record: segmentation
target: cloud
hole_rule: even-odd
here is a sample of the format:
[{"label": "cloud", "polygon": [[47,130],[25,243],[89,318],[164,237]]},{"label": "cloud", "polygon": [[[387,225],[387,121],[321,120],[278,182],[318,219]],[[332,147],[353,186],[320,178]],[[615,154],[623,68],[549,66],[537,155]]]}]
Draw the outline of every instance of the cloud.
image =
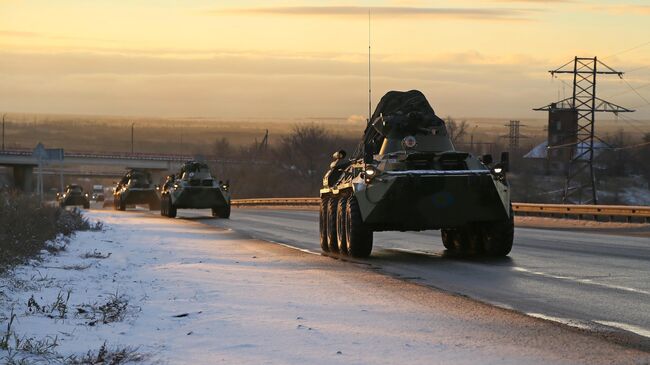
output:
[{"label": "cloud", "polygon": [[42,35],[38,33],[32,32],[20,31],[4,30],[0,30],[0,36],[5,37],[41,37]]},{"label": "cloud", "polygon": [[373,8],[354,6],[297,6],[293,7],[270,7],[246,8],[208,11],[209,14],[218,15],[271,15],[294,16],[338,16],[367,17],[369,9],[373,17],[414,17],[448,19],[495,20],[527,20],[528,16],[539,11],[534,9],[492,8],[461,8],[406,7],[400,6],[372,7]]},{"label": "cloud", "polygon": [[645,16],[650,15],[650,5],[642,5],[624,4],[622,5],[612,5],[594,6],[592,9],[596,11],[619,15],[634,15]]},{"label": "cloud", "polygon": [[554,3],[574,3],[578,1],[576,0],[493,0],[494,2],[515,3],[533,3],[537,4]]}]

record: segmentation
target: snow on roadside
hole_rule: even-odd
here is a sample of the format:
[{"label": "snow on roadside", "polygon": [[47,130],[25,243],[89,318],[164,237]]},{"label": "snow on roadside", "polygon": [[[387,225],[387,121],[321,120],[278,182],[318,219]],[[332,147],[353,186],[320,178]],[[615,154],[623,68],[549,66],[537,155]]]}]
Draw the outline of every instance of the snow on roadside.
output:
[{"label": "snow on roadside", "polygon": [[[434,311],[419,302],[427,299],[419,292],[396,292],[385,288],[395,281],[334,260],[299,253],[273,245],[243,239],[234,232],[222,231],[188,220],[162,218],[140,212],[89,211],[88,218],[105,222],[104,232],[79,232],[70,241],[66,250],[35,265],[18,267],[11,276],[0,278],[0,337],[13,311],[16,316],[11,328],[16,337],[31,344],[31,353],[0,350],[0,360],[28,358],[26,363],[67,363],[72,355],[79,360],[91,350],[93,360],[99,356],[104,345],[113,353],[142,363],[197,364],[225,363],[242,364],[278,363],[297,364],[492,363],[595,363],[594,359],[608,360],[607,356],[630,356],[627,350],[585,339],[566,338],[570,333],[547,325],[543,331],[520,317],[510,324],[503,321],[504,311],[488,309],[494,316],[482,316],[483,305],[458,312],[457,304],[451,304],[448,315],[441,306]],[[561,353],[568,340],[573,344],[569,354]],[[578,356],[569,361],[563,356]]]}]

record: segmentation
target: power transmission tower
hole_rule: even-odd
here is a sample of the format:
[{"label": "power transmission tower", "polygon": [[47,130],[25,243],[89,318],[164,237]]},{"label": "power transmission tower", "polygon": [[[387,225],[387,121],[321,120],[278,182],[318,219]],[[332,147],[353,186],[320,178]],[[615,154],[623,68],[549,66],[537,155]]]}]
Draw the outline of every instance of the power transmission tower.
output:
[{"label": "power transmission tower", "polygon": [[520,127],[526,126],[521,124],[519,120],[509,120],[509,124],[505,124],[505,126],[509,127],[509,131],[508,135],[501,136],[508,138],[509,142],[509,150],[518,150],[520,146],[520,139],[523,138],[528,138],[528,137],[520,133]]},{"label": "power transmission tower", "polygon": [[549,71],[554,78],[556,74],[571,74],[573,78],[573,92],[571,97],[559,101],[533,110],[553,112],[558,111],[570,111],[575,113],[577,118],[577,125],[574,142],[558,147],[570,149],[563,198],[564,203],[598,203],[596,180],[593,163],[594,157],[594,125],[596,112],[608,112],[617,114],[621,112],[630,112],[634,111],[598,98],[596,94],[597,75],[601,74],[616,75],[622,78],[623,72],[616,71],[602,62],[597,60],[597,57],[587,58],[577,57],[555,70]]}]

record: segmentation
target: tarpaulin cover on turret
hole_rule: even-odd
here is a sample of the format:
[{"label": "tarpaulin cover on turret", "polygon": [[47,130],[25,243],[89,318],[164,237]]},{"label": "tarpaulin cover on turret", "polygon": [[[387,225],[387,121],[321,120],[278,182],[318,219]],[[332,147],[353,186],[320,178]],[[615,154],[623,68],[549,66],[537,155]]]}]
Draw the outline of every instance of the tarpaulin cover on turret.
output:
[{"label": "tarpaulin cover on turret", "polygon": [[416,112],[420,118],[432,126],[444,124],[444,121],[438,117],[424,95],[418,90],[403,91],[390,91],[382,97],[365,129],[363,139],[352,157],[354,159],[361,158],[363,154],[364,145],[370,145],[375,147],[373,153],[378,153],[380,147],[385,136],[377,131],[373,126],[373,122],[380,118],[387,118],[391,116],[400,115],[405,116],[412,112]]}]

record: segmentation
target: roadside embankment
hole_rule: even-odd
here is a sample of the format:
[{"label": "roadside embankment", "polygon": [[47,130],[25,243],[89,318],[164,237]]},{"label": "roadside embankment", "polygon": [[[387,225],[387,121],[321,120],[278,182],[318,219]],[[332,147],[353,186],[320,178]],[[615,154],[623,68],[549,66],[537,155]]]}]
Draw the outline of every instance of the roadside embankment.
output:
[{"label": "roadside embankment", "polygon": [[166,219],[144,212],[88,211],[87,218],[105,222],[105,231],[81,232],[69,241],[68,250],[48,258],[36,266],[18,266],[11,282],[5,280],[0,318],[14,318],[9,337],[32,344],[0,353],[0,357],[28,358],[30,363],[81,363],[101,358],[124,358],[131,362],[181,364],[235,363],[240,364],[278,363],[287,364],[420,364],[443,363],[468,364],[611,364],[650,361],[648,353],[616,345],[587,333],[376,273],[365,265],[336,260],[245,237],[234,231],[210,227],[189,219]]}]

